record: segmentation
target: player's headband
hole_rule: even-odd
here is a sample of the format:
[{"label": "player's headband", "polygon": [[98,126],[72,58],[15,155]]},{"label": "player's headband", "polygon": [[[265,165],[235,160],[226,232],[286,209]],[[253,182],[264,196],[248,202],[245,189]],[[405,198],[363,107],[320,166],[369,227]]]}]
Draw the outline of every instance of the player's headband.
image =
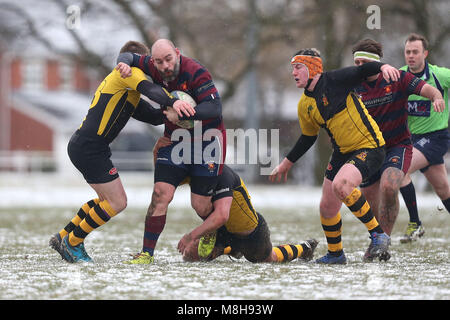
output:
[{"label": "player's headband", "polygon": [[354,54],[354,60],[358,59],[357,58],[380,62],[381,59],[379,55],[374,53],[363,51],[356,51]]},{"label": "player's headband", "polygon": [[301,64],[305,65],[309,72],[308,79],[312,79],[315,75],[322,73],[323,71],[322,59],[320,57],[307,55],[295,55],[291,60],[291,65]]}]

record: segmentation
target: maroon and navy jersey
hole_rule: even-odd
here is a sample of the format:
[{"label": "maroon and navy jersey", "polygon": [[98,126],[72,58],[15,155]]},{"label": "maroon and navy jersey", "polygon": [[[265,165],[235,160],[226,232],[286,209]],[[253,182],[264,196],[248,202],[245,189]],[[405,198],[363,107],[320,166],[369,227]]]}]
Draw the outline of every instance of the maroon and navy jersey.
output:
[{"label": "maroon and navy jersey", "polygon": [[408,128],[407,120],[408,114],[408,108],[407,101],[410,94],[420,95],[421,88],[427,83],[408,72],[400,71],[400,79],[395,82],[387,82],[380,73],[376,81],[370,82],[365,81],[359,86],[354,89],[359,94],[369,113],[374,119],[381,130],[386,143],[386,148],[393,147],[401,142],[410,141],[411,134]]},{"label": "maroon and navy jersey", "polygon": [[[181,55],[180,58],[180,68],[178,77],[174,80],[169,82],[165,82],[151,60],[151,56],[142,56],[134,55],[133,66],[139,67],[143,71],[152,78],[153,82],[162,86],[170,92],[176,90],[180,90],[186,92],[196,101],[197,105],[201,103],[220,98],[209,71],[197,61],[191,58]],[[213,128],[223,131],[225,130],[221,114],[219,117],[202,120],[202,131]],[[166,119],[165,122],[165,135],[169,137],[173,131],[179,127]]]}]

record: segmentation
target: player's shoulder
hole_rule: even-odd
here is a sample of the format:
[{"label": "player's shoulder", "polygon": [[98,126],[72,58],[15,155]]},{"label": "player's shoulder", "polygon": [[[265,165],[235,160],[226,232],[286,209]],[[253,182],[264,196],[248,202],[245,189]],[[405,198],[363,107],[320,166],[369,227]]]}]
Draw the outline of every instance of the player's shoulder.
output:
[{"label": "player's shoulder", "polygon": [[[145,74],[140,68],[136,67],[131,67],[132,76],[139,75],[145,75]],[[114,68],[109,75],[113,77],[120,78],[121,78],[121,76],[120,71],[115,68]]]},{"label": "player's shoulder", "polygon": [[240,185],[240,181],[241,179],[237,172],[236,173],[233,169],[226,165],[224,165],[223,168],[220,180],[221,180],[224,185],[226,185],[231,188],[234,188]]},{"label": "player's shoulder", "polygon": [[417,78],[415,75],[410,72],[406,71],[408,70],[403,70],[399,69],[400,77],[400,81],[411,81],[412,79]]},{"label": "player's shoulder", "polygon": [[298,104],[298,108],[304,107],[310,105],[311,103],[315,103],[315,98],[314,94],[305,90],[304,91],[299,100],[297,106]]},{"label": "player's shoulder", "polygon": [[145,75],[144,71],[141,69],[137,67],[131,67],[132,73],[132,74],[141,75]]},{"label": "player's shoulder", "polygon": [[183,70],[192,73],[199,72],[200,70],[204,72],[208,72],[207,68],[203,65],[197,60],[186,56],[181,56],[181,63]]},{"label": "player's shoulder", "polygon": [[114,70],[110,73],[110,76],[114,79],[118,81],[127,80],[140,80],[147,79],[146,74],[140,68],[136,67],[131,67],[131,76],[123,79],[120,73],[121,72],[116,69],[112,69]]},{"label": "player's shoulder", "polygon": [[445,67],[440,66],[431,64],[429,63],[428,65],[431,72],[433,72],[436,76],[440,77],[450,77],[450,69]]}]

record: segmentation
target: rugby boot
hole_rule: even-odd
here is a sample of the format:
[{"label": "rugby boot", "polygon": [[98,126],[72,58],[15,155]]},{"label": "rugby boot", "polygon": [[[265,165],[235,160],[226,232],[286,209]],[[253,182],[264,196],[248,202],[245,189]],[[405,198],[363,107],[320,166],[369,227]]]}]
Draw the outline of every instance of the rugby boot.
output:
[{"label": "rugby boot", "polygon": [[307,240],[303,243],[306,247],[303,252],[299,258],[299,260],[309,261],[312,260],[314,253],[315,250],[319,242],[317,240],[313,239],[308,239],[310,240]]},{"label": "rugby boot", "polygon": [[419,225],[415,222],[409,222],[407,228],[406,232],[400,240],[401,243],[409,243],[416,240],[424,235],[425,231],[423,226]]},{"label": "rugby boot", "polygon": [[374,232],[370,236],[371,242],[364,256],[363,260],[367,262],[371,261],[375,258],[378,257],[380,261],[386,261],[390,259],[390,254],[388,251],[389,246],[391,242],[390,238],[387,234]]},{"label": "rugby boot", "polygon": [[62,241],[61,237],[58,232],[50,238],[49,242],[49,246],[60,254],[63,259],[62,253],[61,246],[61,241]]},{"label": "rugby boot", "polygon": [[141,252],[137,254],[133,256],[134,257],[130,260],[124,261],[125,264],[150,264],[154,262],[154,257],[149,254],[151,253],[147,252]]},{"label": "rugby boot", "polygon": [[208,234],[201,237],[198,246],[198,255],[200,259],[204,259],[208,258],[211,254],[215,246],[216,240],[216,232],[213,232]]},{"label": "rugby boot", "polygon": [[343,251],[341,252],[343,253],[339,256],[335,256],[330,254],[329,252],[324,256],[320,258],[315,260],[315,263],[322,264],[346,264],[347,262],[347,260]]},{"label": "rugby boot", "polygon": [[62,241],[60,247],[62,252],[61,256],[62,254],[63,259],[71,263],[74,263],[80,261],[88,262],[92,262],[92,260],[85,250],[83,242],[75,246],[70,245],[69,241],[68,240],[68,236],[65,236]]}]

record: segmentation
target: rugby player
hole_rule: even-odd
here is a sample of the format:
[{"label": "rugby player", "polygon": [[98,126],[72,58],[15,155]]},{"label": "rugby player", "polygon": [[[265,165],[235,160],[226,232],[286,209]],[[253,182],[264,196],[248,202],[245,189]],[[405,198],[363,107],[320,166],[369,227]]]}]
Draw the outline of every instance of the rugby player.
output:
[{"label": "rugby player", "polygon": [[[314,251],[318,243],[315,239],[306,240],[300,244],[288,244],[272,247],[269,228],[263,216],[255,210],[251,202],[249,193],[242,179],[228,166],[224,165],[223,172],[215,189],[211,200],[214,208],[213,212],[200,217],[204,220],[202,224],[183,236],[177,246],[185,261],[210,261],[225,253],[236,258],[243,256],[249,261],[254,263],[261,262],[286,262],[297,258],[308,261],[312,259]],[[148,264],[153,262],[147,239],[144,235],[142,251],[134,256],[134,258],[125,262],[132,264]],[[155,159],[159,148],[167,146],[172,143],[168,137],[161,137],[156,144],[153,151]],[[181,183],[189,183],[189,177]]]},{"label": "rugby player", "polygon": [[[188,103],[174,98],[169,92],[158,85],[151,83],[140,69],[134,68],[132,76],[125,79],[121,77],[119,71],[114,69],[102,82],[97,89],[86,117],[71,138],[68,145],[68,155],[73,164],[82,174],[87,183],[94,189],[98,197],[87,202],[81,207],[73,219],[58,233],[51,237],[49,245],[61,254],[62,258],[71,263],[78,261],[92,261],[84,247],[84,240],[90,232],[104,224],[126,208],[127,202],[126,194],[117,170],[110,159],[111,153],[109,145],[117,136],[131,117],[155,125],[162,124],[165,118],[161,110],[153,108],[149,103],[140,98],[141,93],[157,103],[171,106],[178,111],[193,107]],[[142,43],[130,41],[123,46],[120,51],[144,55],[149,53],[149,49]]]},{"label": "rugby player", "polygon": [[431,101],[418,95],[410,95],[408,101],[408,125],[412,135],[412,140],[414,148],[411,166],[404,179],[400,190],[409,213],[409,221],[406,232],[400,241],[406,243],[416,240],[423,235],[425,231],[420,220],[417,206],[415,188],[409,175],[420,169],[442,202],[445,208],[450,214],[450,190],[447,172],[444,161],[444,157],[448,149],[450,138],[448,130],[449,113],[448,100],[448,92],[450,85],[450,69],[431,64],[427,61],[428,53],[428,42],[424,36],[413,33],[409,35],[405,42],[404,55],[406,64],[401,69],[412,73],[416,76],[425,81],[431,86],[437,88],[444,97],[445,108],[442,113],[431,107]]},{"label": "rugby player", "polygon": [[377,124],[368,113],[364,105],[354,92],[354,88],[369,76],[382,72],[385,78],[396,81],[399,76],[398,70],[389,65],[376,62],[372,62],[359,66],[324,72],[319,52],[315,49],[302,49],[291,58],[292,72],[297,87],[305,89],[298,105],[298,113],[302,134],[293,148],[283,160],[272,172],[268,179],[273,182],[280,182],[283,177],[286,182],[288,172],[294,164],[316,141],[320,128],[324,128],[330,137],[334,151],[325,173],[320,204],[320,219],[327,240],[328,250],[326,255],[316,260],[317,263],[328,264],[345,264],[347,260],[344,253],[341,236],[341,228],[342,224],[340,210],[343,202],[367,228],[370,235],[370,254],[386,261],[391,257],[388,251],[390,238],[383,230],[374,216],[366,199],[357,187],[380,168],[385,156],[385,142]]},{"label": "rugby player", "polygon": [[[119,55],[117,68],[124,77],[129,76],[131,72],[130,66],[138,67],[151,77],[153,81],[170,91],[180,90],[188,93],[197,103],[195,110],[187,110],[191,115],[177,111],[178,118],[164,119],[165,128],[164,136],[171,138],[173,132],[181,127],[176,125],[177,120],[201,120],[201,129],[202,133],[200,137],[195,137],[195,129],[188,129],[191,134],[191,153],[187,157],[191,160],[186,162],[184,153],[182,159],[175,160],[173,151],[177,144],[186,141],[176,141],[170,145],[159,149],[155,167],[154,186],[152,197],[145,220],[145,232],[150,248],[149,254],[153,255],[153,250],[156,243],[165,226],[167,209],[177,187],[187,176],[191,176],[191,205],[199,215],[208,215],[212,210],[211,198],[223,168],[226,148],[226,132],[222,117],[222,108],[220,98],[209,71],[197,61],[181,54],[179,49],[168,39],[159,39],[152,45],[151,56],[126,53]],[[207,150],[214,150],[211,154],[214,159],[206,159],[203,152]],[[206,132],[213,132],[212,137],[204,138]]]},{"label": "rugby player", "polygon": [[[441,93],[435,88],[408,72],[400,71],[399,81],[393,82],[387,82],[380,73],[369,77],[355,89],[360,96],[369,113],[377,123],[383,135],[386,145],[386,157],[380,169],[368,179],[361,184],[361,190],[369,203],[372,211],[385,232],[390,236],[399,211],[398,191],[411,163],[413,147],[407,121],[408,114],[407,103],[408,97],[413,94],[425,97],[433,101],[434,109],[439,112],[443,110],[445,106]],[[374,61],[380,62],[383,55],[381,44],[371,39],[364,39],[353,45],[352,52],[355,65],[360,65]],[[367,249],[364,258],[367,262],[373,260]]]}]

